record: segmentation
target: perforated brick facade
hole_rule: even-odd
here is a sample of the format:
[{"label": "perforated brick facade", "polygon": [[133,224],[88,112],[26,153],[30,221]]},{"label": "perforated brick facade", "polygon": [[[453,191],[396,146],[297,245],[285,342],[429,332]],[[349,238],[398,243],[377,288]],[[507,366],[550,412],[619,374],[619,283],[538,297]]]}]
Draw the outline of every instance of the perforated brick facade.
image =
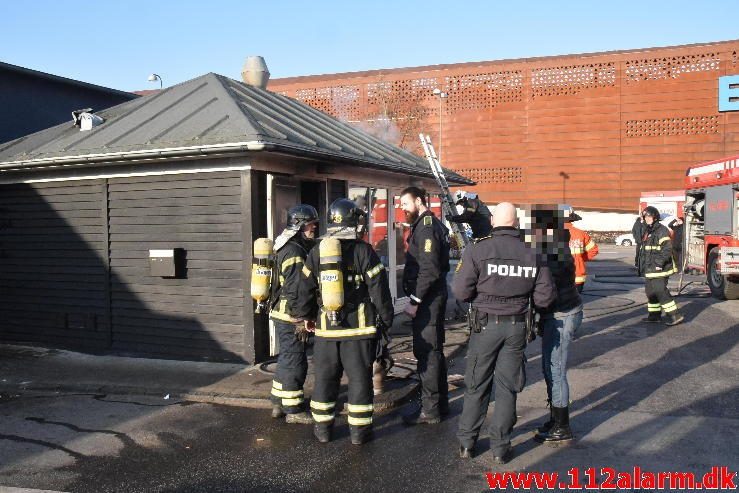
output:
[{"label": "perforated brick facade", "polygon": [[[413,118],[422,118],[418,125],[431,135],[438,151],[439,117],[442,121],[442,158],[445,165],[479,182],[476,190],[490,203],[506,200],[517,202],[568,202],[579,208],[635,211],[641,191],[657,189],[680,189],[687,166],[739,152],[739,112],[718,113],[718,77],[739,74],[739,40],[708,44],[579,55],[447,65],[277,79],[270,82],[270,90],[296,98],[341,119],[365,127],[387,115],[388,96],[421,106],[423,111],[413,113]],[[402,112],[393,115],[390,124],[404,129]],[[439,99],[431,93],[435,87],[449,94],[439,107]],[[391,138],[399,133],[385,132]]]}]

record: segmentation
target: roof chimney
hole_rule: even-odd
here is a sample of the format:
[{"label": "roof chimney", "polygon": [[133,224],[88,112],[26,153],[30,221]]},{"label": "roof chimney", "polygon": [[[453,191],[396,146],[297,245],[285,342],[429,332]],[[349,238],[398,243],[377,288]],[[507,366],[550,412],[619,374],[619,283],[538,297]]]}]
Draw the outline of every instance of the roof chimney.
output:
[{"label": "roof chimney", "polygon": [[242,79],[246,84],[258,87],[264,89],[266,88],[270,75],[264,58],[260,56],[248,56],[241,73]]}]

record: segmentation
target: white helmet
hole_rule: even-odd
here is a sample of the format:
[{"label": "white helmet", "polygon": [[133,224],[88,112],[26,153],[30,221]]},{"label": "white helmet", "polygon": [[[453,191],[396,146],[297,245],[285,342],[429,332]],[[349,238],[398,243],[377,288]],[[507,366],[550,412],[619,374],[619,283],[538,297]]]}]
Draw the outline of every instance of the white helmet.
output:
[{"label": "white helmet", "polygon": [[468,199],[474,199],[478,198],[476,193],[466,192],[463,190],[457,190],[454,195],[455,203],[458,203],[463,200]]}]

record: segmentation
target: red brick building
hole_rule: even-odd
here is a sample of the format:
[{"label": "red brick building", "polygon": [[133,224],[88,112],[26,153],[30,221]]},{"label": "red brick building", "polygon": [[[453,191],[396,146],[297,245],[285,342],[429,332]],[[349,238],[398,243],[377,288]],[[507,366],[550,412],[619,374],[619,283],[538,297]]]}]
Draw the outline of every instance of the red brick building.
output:
[{"label": "red brick building", "polygon": [[[440,117],[442,130],[441,150],[443,164],[478,182],[477,190],[491,204],[507,199],[516,202],[568,202],[579,208],[598,210],[635,211],[642,190],[680,189],[687,166],[739,152],[739,112],[718,112],[718,79],[722,76],[739,74],[739,40],[731,41],[662,48],[382,70],[277,79],[270,82],[270,90],[285,94],[351,123],[365,127],[385,118],[393,131],[389,139],[399,141],[398,129],[416,128],[407,122],[415,119],[418,129],[430,134],[438,150]],[[445,100],[432,93],[435,87],[449,94]],[[387,113],[388,104],[401,110]]]}]

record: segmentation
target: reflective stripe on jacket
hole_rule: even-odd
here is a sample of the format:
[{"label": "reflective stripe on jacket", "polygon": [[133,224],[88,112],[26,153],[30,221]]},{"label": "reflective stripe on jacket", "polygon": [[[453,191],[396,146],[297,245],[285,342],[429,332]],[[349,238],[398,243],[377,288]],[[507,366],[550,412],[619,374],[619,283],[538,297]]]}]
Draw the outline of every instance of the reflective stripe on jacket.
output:
[{"label": "reflective stripe on jacket", "polygon": [[657,223],[646,229],[640,245],[638,263],[639,275],[649,278],[654,278],[667,277],[677,272],[672,255],[672,243],[670,237],[669,231],[663,224]]}]

